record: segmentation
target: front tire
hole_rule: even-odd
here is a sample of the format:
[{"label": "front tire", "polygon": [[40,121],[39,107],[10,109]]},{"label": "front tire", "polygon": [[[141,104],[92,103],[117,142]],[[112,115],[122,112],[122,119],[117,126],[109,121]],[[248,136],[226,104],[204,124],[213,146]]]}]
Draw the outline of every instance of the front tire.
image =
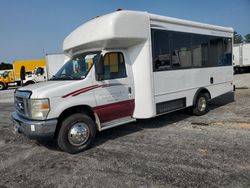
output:
[{"label": "front tire", "polygon": [[80,113],[79,113],[71,115],[64,120],[62,121],[60,129],[57,138],[57,143],[60,148],[64,151],[73,154],[83,151],[87,149],[92,145],[95,138],[96,132],[96,128],[95,124],[92,119],[88,116],[84,114]]},{"label": "front tire", "polygon": [[35,84],[35,82],[33,81],[29,81],[24,84],[26,86],[31,84]]},{"label": "front tire", "polygon": [[0,90],[4,90],[5,89],[5,85],[4,84],[0,82]]},{"label": "front tire", "polygon": [[206,114],[208,111],[208,100],[209,98],[207,93],[201,93],[197,96],[196,101],[193,107],[193,115],[200,116]]}]

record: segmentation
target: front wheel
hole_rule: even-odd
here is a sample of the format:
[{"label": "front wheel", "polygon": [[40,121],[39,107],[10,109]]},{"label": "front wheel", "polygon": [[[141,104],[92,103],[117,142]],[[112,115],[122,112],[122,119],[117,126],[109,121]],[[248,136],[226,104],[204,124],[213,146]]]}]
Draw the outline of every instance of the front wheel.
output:
[{"label": "front wheel", "polygon": [[64,120],[62,121],[60,129],[57,138],[57,143],[60,148],[64,151],[72,154],[80,152],[89,148],[92,144],[95,138],[96,131],[96,127],[95,124],[91,118],[84,114],[78,113],[72,115],[68,117]]},{"label": "front wheel", "polygon": [[33,81],[29,81],[24,84],[26,86],[31,84],[35,84],[35,82]]},{"label": "front wheel", "polygon": [[5,85],[4,84],[0,82],[0,90],[4,90],[5,89]]},{"label": "front wheel", "polygon": [[193,107],[193,114],[197,116],[200,116],[206,114],[208,111],[208,94],[206,93],[201,93],[197,96],[196,101]]}]

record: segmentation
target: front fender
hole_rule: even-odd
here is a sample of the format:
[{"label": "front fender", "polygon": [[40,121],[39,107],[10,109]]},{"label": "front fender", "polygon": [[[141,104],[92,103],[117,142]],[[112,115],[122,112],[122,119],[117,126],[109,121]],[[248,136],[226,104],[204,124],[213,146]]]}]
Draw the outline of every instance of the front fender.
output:
[{"label": "front fender", "polygon": [[96,102],[93,91],[88,93],[85,93],[81,95],[75,96],[69,96],[64,98],[61,96],[62,97],[58,97],[50,98],[50,111],[47,118],[50,119],[57,118],[66,110],[73,107],[78,106],[84,105],[88,106],[92,108],[96,106]]}]

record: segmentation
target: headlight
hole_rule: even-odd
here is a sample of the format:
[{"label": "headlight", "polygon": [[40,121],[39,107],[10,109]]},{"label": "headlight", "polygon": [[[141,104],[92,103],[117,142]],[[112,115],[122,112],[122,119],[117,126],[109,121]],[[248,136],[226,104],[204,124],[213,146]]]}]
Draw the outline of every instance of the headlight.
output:
[{"label": "headlight", "polygon": [[46,119],[47,116],[50,110],[49,101],[49,99],[30,99],[29,104],[30,104],[29,107],[30,117],[33,119],[37,119],[41,120]]}]

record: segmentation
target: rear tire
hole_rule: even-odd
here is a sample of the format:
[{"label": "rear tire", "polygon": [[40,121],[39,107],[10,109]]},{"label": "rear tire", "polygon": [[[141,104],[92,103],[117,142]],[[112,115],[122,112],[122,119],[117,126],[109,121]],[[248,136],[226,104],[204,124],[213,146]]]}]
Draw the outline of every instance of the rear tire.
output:
[{"label": "rear tire", "polygon": [[192,111],[193,111],[193,115],[200,116],[206,114],[208,111],[208,101],[209,97],[207,93],[200,93],[197,97],[194,105]]},{"label": "rear tire", "polygon": [[88,116],[84,114],[80,113],[78,113],[70,116],[63,120],[57,137],[57,143],[58,145],[62,150],[71,154],[74,154],[85,150],[91,147],[95,138],[96,132],[96,128],[95,124],[92,119]]}]

